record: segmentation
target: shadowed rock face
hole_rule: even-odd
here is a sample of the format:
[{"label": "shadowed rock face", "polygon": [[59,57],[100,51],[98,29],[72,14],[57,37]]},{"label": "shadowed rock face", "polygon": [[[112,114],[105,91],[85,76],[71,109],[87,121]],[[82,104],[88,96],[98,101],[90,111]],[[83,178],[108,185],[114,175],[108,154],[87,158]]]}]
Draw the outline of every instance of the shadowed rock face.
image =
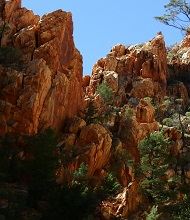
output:
[{"label": "shadowed rock face", "polygon": [[[6,66],[0,66],[0,76],[1,82],[0,98],[1,124],[0,133],[3,134],[7,132],[18,133],[24,133],[29,134],[37,131],[40,125],[44,122],[60,131],[66,118],[79,113],[83,108],[82,70],[82,57],[79,52],[75,47],[73,39],[73,26],[71,14],[60,10],[44,15],[41,19],[38,15],[34,15],[33,11],[21,7],[21,0],[14,0],[16,1],[1,2],[0,9],[0,25],[2,30],[0,39],[2,47],[9,46],[14,47],[18,47],[22,53],[17,64],[12,67],[12,65]],[[7,120],[11,122],[8,127]]]}]

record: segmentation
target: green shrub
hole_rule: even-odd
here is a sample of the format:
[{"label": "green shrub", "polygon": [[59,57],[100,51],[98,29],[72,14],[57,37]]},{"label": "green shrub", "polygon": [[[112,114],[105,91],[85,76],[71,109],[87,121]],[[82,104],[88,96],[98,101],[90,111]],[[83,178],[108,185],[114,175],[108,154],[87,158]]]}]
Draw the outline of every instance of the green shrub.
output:
[{"label": "green shrub", "polygon": [[157,220],[160,216],[160,214],[158,214],[158,206],[154,205],[154,207],[153,205],[150,211],[150,213],[147,213],[146,218],[146,220]]},{"label": "green shrub", "polygon": [[170,154],[169,143],[168,139],[166,139],[161,131],[159,131],[151,134],[140,142],[138,146],[139,151],[141,156],[139,164],[132,164],[135,170],[136,175],[142,178],[140,185],[141,190],[144,195],[148,199],[150,204],[163,204],[168,201],[171,201],[176,196],[176,192],[168,188],[169,185],[174,184],[175,186],[175,179],[170,179],[166,182],[166,172],[170,164],[174,164],[176,161]]},{"label": "green shrub", "polygon": [[125,110],[125,114],[124,112],[126,118],[128,119],[132,119],[133,111],[131,108],[127,107]]},{"label": "green shrub", "polygon": [[90,187],[89,182],[89,178],[87,178],[88,166],[83,163],[82,163],[79,169],[74,172],[73,175],[73,180],[70,184],[64,185],[62,185],[60,189],[53,196],[51,199],[51,209],[46,218],[47,219],[55,219],[59,220],[63,219],[67,220],[74,219],[78,220],[87,218],[93,211],[98,203],[98,201],[96,197],[92,188]]},{"label": "green shrub", "polygon": [[58,155],[55,153],[58,152],[57,141],[57,136],[56,138],[55,133],[50,127],[45,130],[40,131],[39,133],[31,136],[27,138],[25,145],[25,147],[31,157],[31,159],[24,160],[22,166],[23,172],[28,176],[31,178],[31,182],[29,184],[29,193],[31,198],[38,199],[45,195],[48,195],[48,192],[52,190],[52,186],[55,185],[56,176],[56,172],[59,167],[58,159],[59,159]]},{"label": "green shrub", "polygon": [[85,116],[84,119],[85,120],[87,125],[91,124],[92,123],[100,123],[99,118],[98,120],[98,116],[97,113],[98,115],[98,110],[94,105],[93,101],[90,101],[89,105],[87,109],[87,110],[84,111]]},{"label": "green shrub", "polygon": [[102,83],[98,85],[96,92],[100,95],[102,99],[105,104],[111,104],[113,102],[114,94],[113,89],[109,87],[106,81],[103,81]]},{"label": "green shrub", "polygon": [[107,197],[116,193],[120,187],[120,185],[117,179],[113,173],[108,173],[102,181],[100,185],[97,189],[97,193],[98,197],[102,198],[100,199],[105,199]]},{"label": "green shrub", "polygon": [[17,63],[19,60],[21,56],[21,52],[19,48],[18,47],[4,46],[5,47],[0,47],[0,64],[4,65],[8,65],[13,63]]}]

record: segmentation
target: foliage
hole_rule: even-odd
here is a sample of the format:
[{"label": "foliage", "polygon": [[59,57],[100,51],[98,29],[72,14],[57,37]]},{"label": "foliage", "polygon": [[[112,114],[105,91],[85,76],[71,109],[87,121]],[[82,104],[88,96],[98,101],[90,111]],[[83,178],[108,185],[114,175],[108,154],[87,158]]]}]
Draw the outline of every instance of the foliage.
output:
[{"label": "foliage", "polygon": [[109,87],[106,81],[103,81],[102,83],[98,85],[96,92],[100,95],[102,99],[105,104],[111,104],[113,102],[114,94],[113,89]]},{"label": "foliage", "polygon": [[[168,140],[164,138],[163,132],[159,131],[160,132],[155,132],[151,134],[146,138],[139,143],[138,148],[140,152],[141,157],[140,166],[138,170],[139,174],[143,176],[143,180],[141,182],[140,186],[143,192],[149,200],[150,203],[161,203],[166,202],[171,199],[172,193],[176,194],[175,193],[171,191],[165,189],[167,188],[169,183],[166,179],[166,172],[168,168],[168,163],[172,163],[170,154],[170,150],[168,146],[169,144]],[[162,180],[165,179],[165,181]]]},{"label": "foliage", "polygon": [[158,207],[159,206],[156,205],[152,206],[152,209],[151,207],[150,213],[147,213],[146,218],[146,220],[157,220],[160,216],[160,214],[158,214]]},{"label": "foliage", "polygon": [[17,153],[16,149],[14,149],[15,140],[12,138],[11,137],[9,133],[8,133],[3,137],[1,138],[0,147],[0,159],[1,163],[0,170],[0,183],[2,183],[5,181],[10,181],[16,178],[17,173],[17,169],[19,165],[19,161],[17,157]]},{"label": "foliage", "polygon": [[133,111],[132,109],[127,107],[125,110],[125,117],[128,119],[132,119]]},{"label": "foliage", "polygon": [[5,47],[0,47],[0,64],[4,65],[8,65],[13,63],[17,63],[19,60],[21,56],[21,52],[18,47],[4,46]]},{"label": "foliage", "polygon": [[26,210],[27,202],[27,192],[26,188],[23,187],[15,184],[9,183],[5,183],[7,184],[2,185],[0,191],[0,198],[2,198],[5,200],[7,200],[9,205],[7,205],[3,209],[1,205],[0,213],[0,217],[2,215],[6,217],[3,219],[13,220],[17,220],[21,219],[21,217],[22,213]]},{"label": "foliage", "polygon": [[189,199],[186,198],[184,199],[180,202],[176,203],[172,208],[173,208],[172,217],[173,220],[189,220],[190,214],[190,203]]},{"label": "foliage", "polygon": [[[140,188],[143,194],[147,199],[149,203],[152,207],[151,212],[147,215],[146,219],[157,219],[160,215],[164,219],[188,219],[190,215],[189,195],[190,189],[187,177],[186,178],[185,171],[186,167],[189,162],[190,153],[183,153],[177,158],[171,157],[170,152],[169,141],[166,139],[161,131],[159,131],[151,134],[140,142],[138,146],[141,158],[140,159],[140,163],[136,163],[132,162],[128,164],[133,167],[135,172],[137,176],[141,177]],[[169,177],[167,171],[173,168],[176,172],[173,176]],[[177,196],[182,195],[181,199]],[[159,206],[159,214],[157,209]],[[179,166],[179,172],[177,171]]]},{"label": "foliage", "polygon": [[93,101],[90,101],[88,109],[84,111],[85,116],[84,120],[85,120],[87,125],[91,124],[92,123],[100,123],[98,117],[98,110],[94,105]]},{"label": "foliage", "polygon": [[100,186],[97,189],[98,198],[99,196],[101,199],[105,199],[107,197],[116,193],[120,187],[120,185],[116,177],[115,177],[113,173],[108,173],[102,181]]},{"label": "foliage", "polygon": [[176,197],[176,192],[170,189],[170,185],[175,185],[175,179],[167,179],[166,173],[170,165],[174,163],[175,161],[170,155],[169,143],[168,139],[164,138],[162,131],[158,131],[151,134],[140,142],[138,146],[141,158],[139,164],[132,164],[135,170],[136,175],[142,178],[140,185],[141,190],[144,195],[148,200],[150,204],[162,204],[166,202],[170,201]]},{"label": "foliage", "polygon": [[52,195],[50,201],[50,205],[51,209],[45,219],[55,219],[59,220],[64,219],[68,220],[73,219],[94,219],[90,215],[94,211],[101,199],[113,194],[118,190],[119,184],[116,178],[112,173],[108,173],[106,177],[102,181],[98,186],[91,177],[88,177],[88,166],[82,163],[78,169],[73,174],[73,179],[70,183],[62,184],[58,191]]},{"label": "foliage", "polygon": [[166,96],[165,98],[164,96],[164,102],[158,106],[158,113],[156,117],[159,122],[163,125],[171,126],[175,126],[182,131],[182,132],[183,137],[186,131],[187,123],[189,120],[187,116],[185,116],[185,108],[183,103],[183,99],[179,98],[171,97]]},{"label": "foliage", "polygon": [[92,188],[89,185],[89,178],[87,178],[88,167],[83,163],[82,163],[79,169],[74,172],[73,177],[74,178],[71,184],[63,185],[60,190],[59,190],[55,193],[51,199],[51,203],[52,211],[51,209],[46,218],[47,219],[54,219],[52,218],[59,220],[64,219],[68,220],[73,219],[82,219],[88,217],[90,213],[94,210],[98,202],[96,198]]},{"label": "foliage", "polygon": [[146,97],[142,99],[146,101],[147,101],[151,103],[153,106],[153,99],[149,97]]},{"label": "foliage", "polygon": [[167,5],[163,5],[166,10],[166,14],[165,14],[162,16],[156,16],[155,19],[166,25],[176,28],[184,32],[188,31],[188,25],[190,21],[190,4],[188,1],[184,0],[170,0],[170,1]]},{"label": "foliage", "polygon": [[50,190],[51,190],[52,184],[55,184],[55,180],[56,178],[55,174],[59,166],[58,159],[58,155],[55,153],[58,152],[57,141],[57,136],[56,138],[55,133],[50,127],[45,130],[42,130],[37,134],[27,137],[27,139],[25,145],[27,148],[26,150],[30,156],[30,159],[25,160],[24,159],[22,168],[24,173],[30,177],[31,181],[29,185],[29,190],[30,196],[34,198],[34,199],[41,198],[42,195],[47,195]]}]

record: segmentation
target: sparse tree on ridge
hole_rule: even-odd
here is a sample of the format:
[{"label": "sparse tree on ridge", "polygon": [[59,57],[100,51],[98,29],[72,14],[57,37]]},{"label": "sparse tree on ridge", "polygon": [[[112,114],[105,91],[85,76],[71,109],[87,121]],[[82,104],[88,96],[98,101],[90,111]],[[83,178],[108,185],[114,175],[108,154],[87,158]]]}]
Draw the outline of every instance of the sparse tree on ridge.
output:
[{"label": "sparse tree on ridge", "polygon": [[166,14],[165,14],[162,16],[156,16],[155,19],[166,25],[176,28],[182,31],[182,32],[186,32],[190,30],[189,29],[188,27],[190,23],[190,1],[182,0],[170,0],[170,2],[166,5],[164,5],[165,11],[166,9]]}]

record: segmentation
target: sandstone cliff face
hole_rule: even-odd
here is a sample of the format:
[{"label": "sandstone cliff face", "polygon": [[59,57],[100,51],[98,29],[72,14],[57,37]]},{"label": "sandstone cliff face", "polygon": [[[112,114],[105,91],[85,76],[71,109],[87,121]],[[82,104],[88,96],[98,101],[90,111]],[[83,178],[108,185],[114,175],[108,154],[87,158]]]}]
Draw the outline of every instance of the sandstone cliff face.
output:
[{"label": "sandstone cliff face", "polygon": [[[126,150],[131,153],[135,160],[139,160],[138,143],[149,133],[159,130],[159,126],[155,119],[153,106],[142,98],[149,97],[160,102],[166,94],[183,99],[184,105],[188,105],[188,97],[190,93],[190,86],[178,81],[167,85],[166,81],[174,75],[178,76],[184,72],[189,72],[189,34],[176,49],[179,58],[174,57],[170,60],[169,71],[166,56],[166,50],[163,35],[159,34],[152,40],[146,43],[127,47],[120,44],[114,46],[106,57],[98,60],[93,67],[92,76],[86,76],[82,79],[82,57],[74,45],[73,34],[72,14],[60,10],[44,15],[41,19],[30,10],[21,7],[21,0],[0,1],[0,47],[18,47],[21,53],[16,63],[0,64],[0,135],[10,132],[14,134],[27,134],[36,133],[41,125],[45,123],[58,131],[62,131],[59,147],[64,146],[63,151],[71,159],[66,168],[73,171],[79,168],[82,162],[86,163],[89,169],[88,176],[94,175],[101,179],[107,171],[104,166],[110,165],[112,156],[119,150]],[[109,219],[111,215],[116,216],[125,216],[134,211],[142,200],[141,196],[138,191],[138,184],[131,169],[125,163],[118,172],[118,177],[125,190],[112,201],[104,201],[101,207],[102,219]],[[90,101],[95,101],[95,106],[101,109],[103,105],[101,98],[96,92],[96,88],[104,79],[114,92],[113,110],[108,118],[100,124],[87,124],[84,120],[76,116],[83,110],[84,105],[88,106]],[[172,142],[172,154],[177,156],[182,147],[181,135],[173,128],[165,131]],[[132,109],[132,116],[128,119],[124,112],[128,108]],[[57,181],[62,183],[64,176],[64,168]],[[73,145],[76,151],[72,150]]]},{"label": "sandstone cliff face", "polygon": [[41,19],[30,10],[21,7],[21,0],[7,1],[1,2],[0,12],[1,16],[0,21],[0,25],[2,30],[1,37],[1,47],[9,46],[18,47],[22,53],[19,59],[19,68],[13,68],[4,66],[0,66],[0,77],[2,82],[0,95],[1,125],[0,133],[3,134],[7,132],[29,134],[37,131],[40,125],[44,123],[53,127],[60,131],[66,118],[79,113],[83,108],[82,70],[82,57],[79,52],[75,47],[73,39],[73,27],[71,14],[60,10],[44,15]]},{"label": "sandstone cliff face", "polygon": [[152,41],[143,44],[127,47],[123,45],[119,44],[113,47],[112,48],[110,53],[106,57],[101,59],[97,61],[93,68],[91,77],[89,85],[86,89],[86,97],[94,94],[98,84],[105,80],[106,80],[109,86],[114,90],[115,94],[115,99],[117,99],[117,105],[122,105],[122,103],[127,103],[128,99],[132,97],[141,98],[158,96],[158,98],[162,98],[166,93],[166,78],[168,74],[166,55],[166,50],[164,40],[162,34],[156,36]]},{"label": "sandstone cliff face", "polygon": [[[83,161],[88,167],[88,176],[97,175],[95,176],[101,177],[104,172],[104,166],[109,163],[109,159],[111,154],[112,139],[112,135],[110,131],[99,124],[94,124],[86,125],[86,122],[82,119],[76,116],[72,116],[68,121],[63,134],[61,138],[63,140],[59,144],[61,148],[63,147],[64,154],[69,155],[67,161],[70,156],[70,163],[67,164],[67,169],[73,172],[78,169]],[[58,179],[58,182],[62,182],[64,179],[64,169],[63,169]]]}]

